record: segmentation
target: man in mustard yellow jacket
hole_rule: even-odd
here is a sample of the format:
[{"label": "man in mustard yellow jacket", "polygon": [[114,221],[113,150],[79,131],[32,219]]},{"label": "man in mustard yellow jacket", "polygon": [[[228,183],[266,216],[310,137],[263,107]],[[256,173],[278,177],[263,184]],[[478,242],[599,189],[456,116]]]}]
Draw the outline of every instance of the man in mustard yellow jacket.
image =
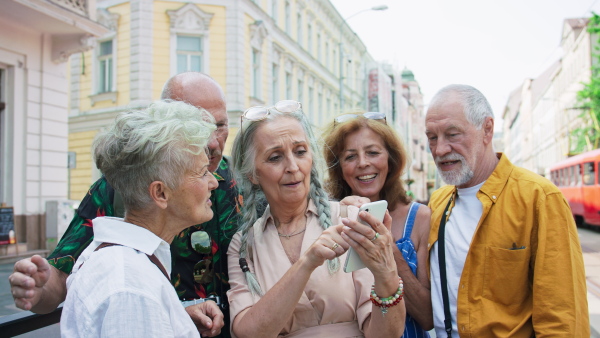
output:
[{"label": "man in mustard yellow jacket", "polygon": [[515,166],[501,153],[495,153],[492,146],[494,119],[490,104],[477,89],[464,85],[450,85],[439,91],[431,101],[426,118],[426,131],[430,148],[440,175],[448,185],[434,192],[429,203],[432,213],[429,243],[429,256],[434,323],[437,337],[547,337],[590,337],[590,331],[585,274],[581,249],[575,224],[568,204],[559,190],[548,180],[532,172]]}]

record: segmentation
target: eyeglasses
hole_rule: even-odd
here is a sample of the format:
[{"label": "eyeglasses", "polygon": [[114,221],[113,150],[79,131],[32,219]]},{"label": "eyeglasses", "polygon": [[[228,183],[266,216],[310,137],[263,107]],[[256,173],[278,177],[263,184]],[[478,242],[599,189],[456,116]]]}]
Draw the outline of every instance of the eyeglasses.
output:
[{"label": "eyeglasses", "polygon": [[282,113],[293,113],[302,109],[302,105],[300,102],[292,100],[283,100],[278,102],[272,107],[256,106],[248,108],[241,116],[240,127],[240,132],[243,132],[243,119],[251,121],[260,121],[266,119],[270,113],[271,109],[274,109]]},{"label": "eyeglasses", "polygon": [[376,120],[383,120],[384,123],[387,123],[385,114],[381,112],[366,112],[361,114],[351,113],[345,114],[338,116],[334,119],[334,125],[341,123],[343,123],[357,118],[361,116],[367,119]]},{"label": "eyeglasses", "polygon": [[[212,260],[212,256],[201,260],[194,265],[193,272],[195,282],[201,284],[206,284],[212,281],[214,276],[214,272]],[[209,234],[205,231],[201,230],[202,231],[197,231],[191,234],[190,239],[191,247],[198,253],[204,255],[208,255],[212,253],[212,241]]]}]

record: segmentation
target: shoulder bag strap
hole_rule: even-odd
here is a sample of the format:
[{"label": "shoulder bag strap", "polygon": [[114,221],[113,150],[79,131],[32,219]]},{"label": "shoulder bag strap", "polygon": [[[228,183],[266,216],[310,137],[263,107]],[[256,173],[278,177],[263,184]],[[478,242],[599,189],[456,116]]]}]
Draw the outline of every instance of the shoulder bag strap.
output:
[{"label": "shoulder bag strap", "polygon": [[452,328],[452,323],[449,300],[448,292],[446,268],[445,255],[445,226],[447,221],[448,215],[448,211],[453,199],[452,195],[445,209],[440,222],[440,226],[438,232],[438,256],[440,272],[441,283],[441,287],[444,309],[444,314],[445,318],[444,320],[445,330],[447,333],[447,337],[451,338]]},{"label": "shoulder bag strap", "polygon": [[[150,255],[146,255],[152,263],[156,265],[166,278],[170,281],[170,278],[167,273],[166,270],[162,264],[154,254]],[[120,246],[122,245],[118,244],[103,242],[93,251],[97,251],[103,248],[111,246]]]}]

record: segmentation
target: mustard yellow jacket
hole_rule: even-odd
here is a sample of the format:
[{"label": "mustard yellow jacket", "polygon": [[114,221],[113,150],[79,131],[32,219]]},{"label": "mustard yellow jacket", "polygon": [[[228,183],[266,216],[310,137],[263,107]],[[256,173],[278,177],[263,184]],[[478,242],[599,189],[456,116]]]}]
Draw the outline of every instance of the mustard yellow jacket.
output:
[{"label": "mustard yellow jacket", "polygon": [[[461,277],[458,291],[457,318],[458,330],[461,337],[530,337],[535,333],[535,337],[590,337],[590,331],[585,274],[581,249],[575,224],[568,204],[559,190],[548,180],[527,170],[515,166],[499,152],[500,162],[476,195],[483,205],[483,213],[473,237]],[[445,186],[434,192],[428,204],[432,211],[431,228],[428,244],[429,250],[437,240],[441,216],[450,198],[455,192],[455,186]],[[511,251],[515,244],[518,249]],[[433,310],[443,312],[443,308]],[[432,285],[433,289],[441,285]]]}]

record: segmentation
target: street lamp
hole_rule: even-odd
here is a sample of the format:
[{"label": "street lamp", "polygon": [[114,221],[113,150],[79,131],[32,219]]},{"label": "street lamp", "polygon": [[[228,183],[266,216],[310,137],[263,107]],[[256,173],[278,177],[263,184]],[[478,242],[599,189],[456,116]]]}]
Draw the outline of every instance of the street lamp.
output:
[{"label": "street lamp", "polygon": [[[340,85],[339,94],[340,108],[340,112],[344,112],[344,95],[343,97],[344,79],[343,72],[344,64],[343,41],[342,42],[343,34],[343,25],[344,24],[340,25],[339,50],[339,87]],[[359,14],[369,11],[383,11],[388,9],[388,5],[380,5],[378,6],[374,6],[368,9],[364,9],[349,16],[343,19],[343,23],[347,24],[347,21],[351,18]]]}]

